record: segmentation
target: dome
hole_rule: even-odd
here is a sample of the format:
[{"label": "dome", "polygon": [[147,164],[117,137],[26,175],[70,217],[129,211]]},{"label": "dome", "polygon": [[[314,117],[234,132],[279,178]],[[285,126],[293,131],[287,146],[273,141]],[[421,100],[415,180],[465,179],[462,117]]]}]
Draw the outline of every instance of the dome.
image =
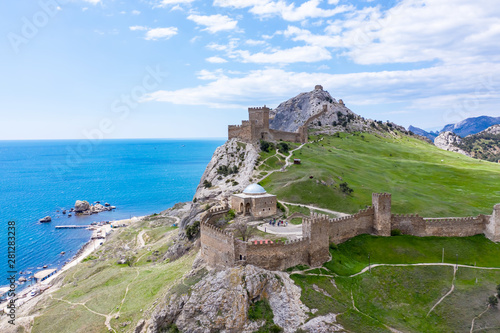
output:
[{"label": "dome", "polygon": [[265,194],[266,192],[266,190],[261,186],[255,183],[246,187],[244,191],[242,192],[245,194]]}]

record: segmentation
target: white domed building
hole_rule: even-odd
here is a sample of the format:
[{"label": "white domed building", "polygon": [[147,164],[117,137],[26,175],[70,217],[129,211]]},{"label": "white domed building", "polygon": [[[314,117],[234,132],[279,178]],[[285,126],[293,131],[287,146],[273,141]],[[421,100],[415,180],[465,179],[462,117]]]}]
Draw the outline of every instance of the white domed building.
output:
[{"label": "white domed building", "polygon": [[238,214],[249,215],[260,218],[271,216],[276,214],[277,210],[277,199],[276,195],[268,194],[262,186],[254,183],[246,187],[243,193],[233,194],[231,198],[231,208]]}]

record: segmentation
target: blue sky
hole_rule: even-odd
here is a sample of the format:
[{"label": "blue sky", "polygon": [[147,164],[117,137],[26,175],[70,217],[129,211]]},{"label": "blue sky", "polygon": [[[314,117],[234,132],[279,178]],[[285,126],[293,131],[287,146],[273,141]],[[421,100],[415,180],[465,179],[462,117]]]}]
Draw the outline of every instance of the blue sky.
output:
[{"label": "blue sky", "polygon": [[225,137],[228,124],[236,124],[247,117],[247,106],[276,106],[283,101],[320,84],[335,98],[341,98],[355,112],[372,119],[393,121],[404,126],[412,125],[428,129],[480,115],[500,116],[499,100],[500,94],[500,7],[495,0],[428,0],[371,1],[323,0],[293,1],[287,0],[224,0],[202,1],[192,0],[132,1],[94,0],[3,1],[0,7],[0,139],[165,138]]}]

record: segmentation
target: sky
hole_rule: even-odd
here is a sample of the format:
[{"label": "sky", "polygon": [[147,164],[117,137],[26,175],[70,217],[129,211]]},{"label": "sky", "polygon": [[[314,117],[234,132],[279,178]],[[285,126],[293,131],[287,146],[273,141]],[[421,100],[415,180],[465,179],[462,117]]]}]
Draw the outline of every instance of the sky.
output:
[{"label": "sky", "polygon": [[392,121],[406,127],[412,125],[426,129],[440,129],[446,124],[481,115],[500,116],[500,8],[496,0],[308,0],[304,1],[278,0],[131,0],[31,0],[1,2],[0,7],[0,140],[45,139],[190,138],[226,137],[228,124],[238,124],[247,117],[247,107],[265,105],[272,107],[300,93],[313,90],[320,83],[335,99],[342,99],[351,110],[367,118]]}]

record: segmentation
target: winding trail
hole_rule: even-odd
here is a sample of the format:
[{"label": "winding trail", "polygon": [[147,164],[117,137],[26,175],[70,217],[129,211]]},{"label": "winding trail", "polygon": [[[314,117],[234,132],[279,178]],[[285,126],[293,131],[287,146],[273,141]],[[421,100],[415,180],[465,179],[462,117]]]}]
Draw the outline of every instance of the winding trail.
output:
[{"label": "winding trail", "polygon": [[137,238],[139,245],[139,247],[143,247],[145,246],[145,242],[143,238],[143,236],[145,232],[145,230],[141,230],[137,236]]},{"label": "winding trail", "polygon": [[484,311],[475,317],[473,319],[471,325],[470,333],[472,333],[474,329],[475,321],[477,319],[478,319],[485,313],[489,310],[489,306],[488,306],[485,311]]},{"label": "winding trail", "polygon": [[426,317],[428,317],[433,310],[449,295],[453,292],[455,287],[454,283],[456,278],[456,273],[458,269],[458,268],[455,264],[454,269],[452,283],[451,289],[435,303],[433,307],[428,312]]}]

